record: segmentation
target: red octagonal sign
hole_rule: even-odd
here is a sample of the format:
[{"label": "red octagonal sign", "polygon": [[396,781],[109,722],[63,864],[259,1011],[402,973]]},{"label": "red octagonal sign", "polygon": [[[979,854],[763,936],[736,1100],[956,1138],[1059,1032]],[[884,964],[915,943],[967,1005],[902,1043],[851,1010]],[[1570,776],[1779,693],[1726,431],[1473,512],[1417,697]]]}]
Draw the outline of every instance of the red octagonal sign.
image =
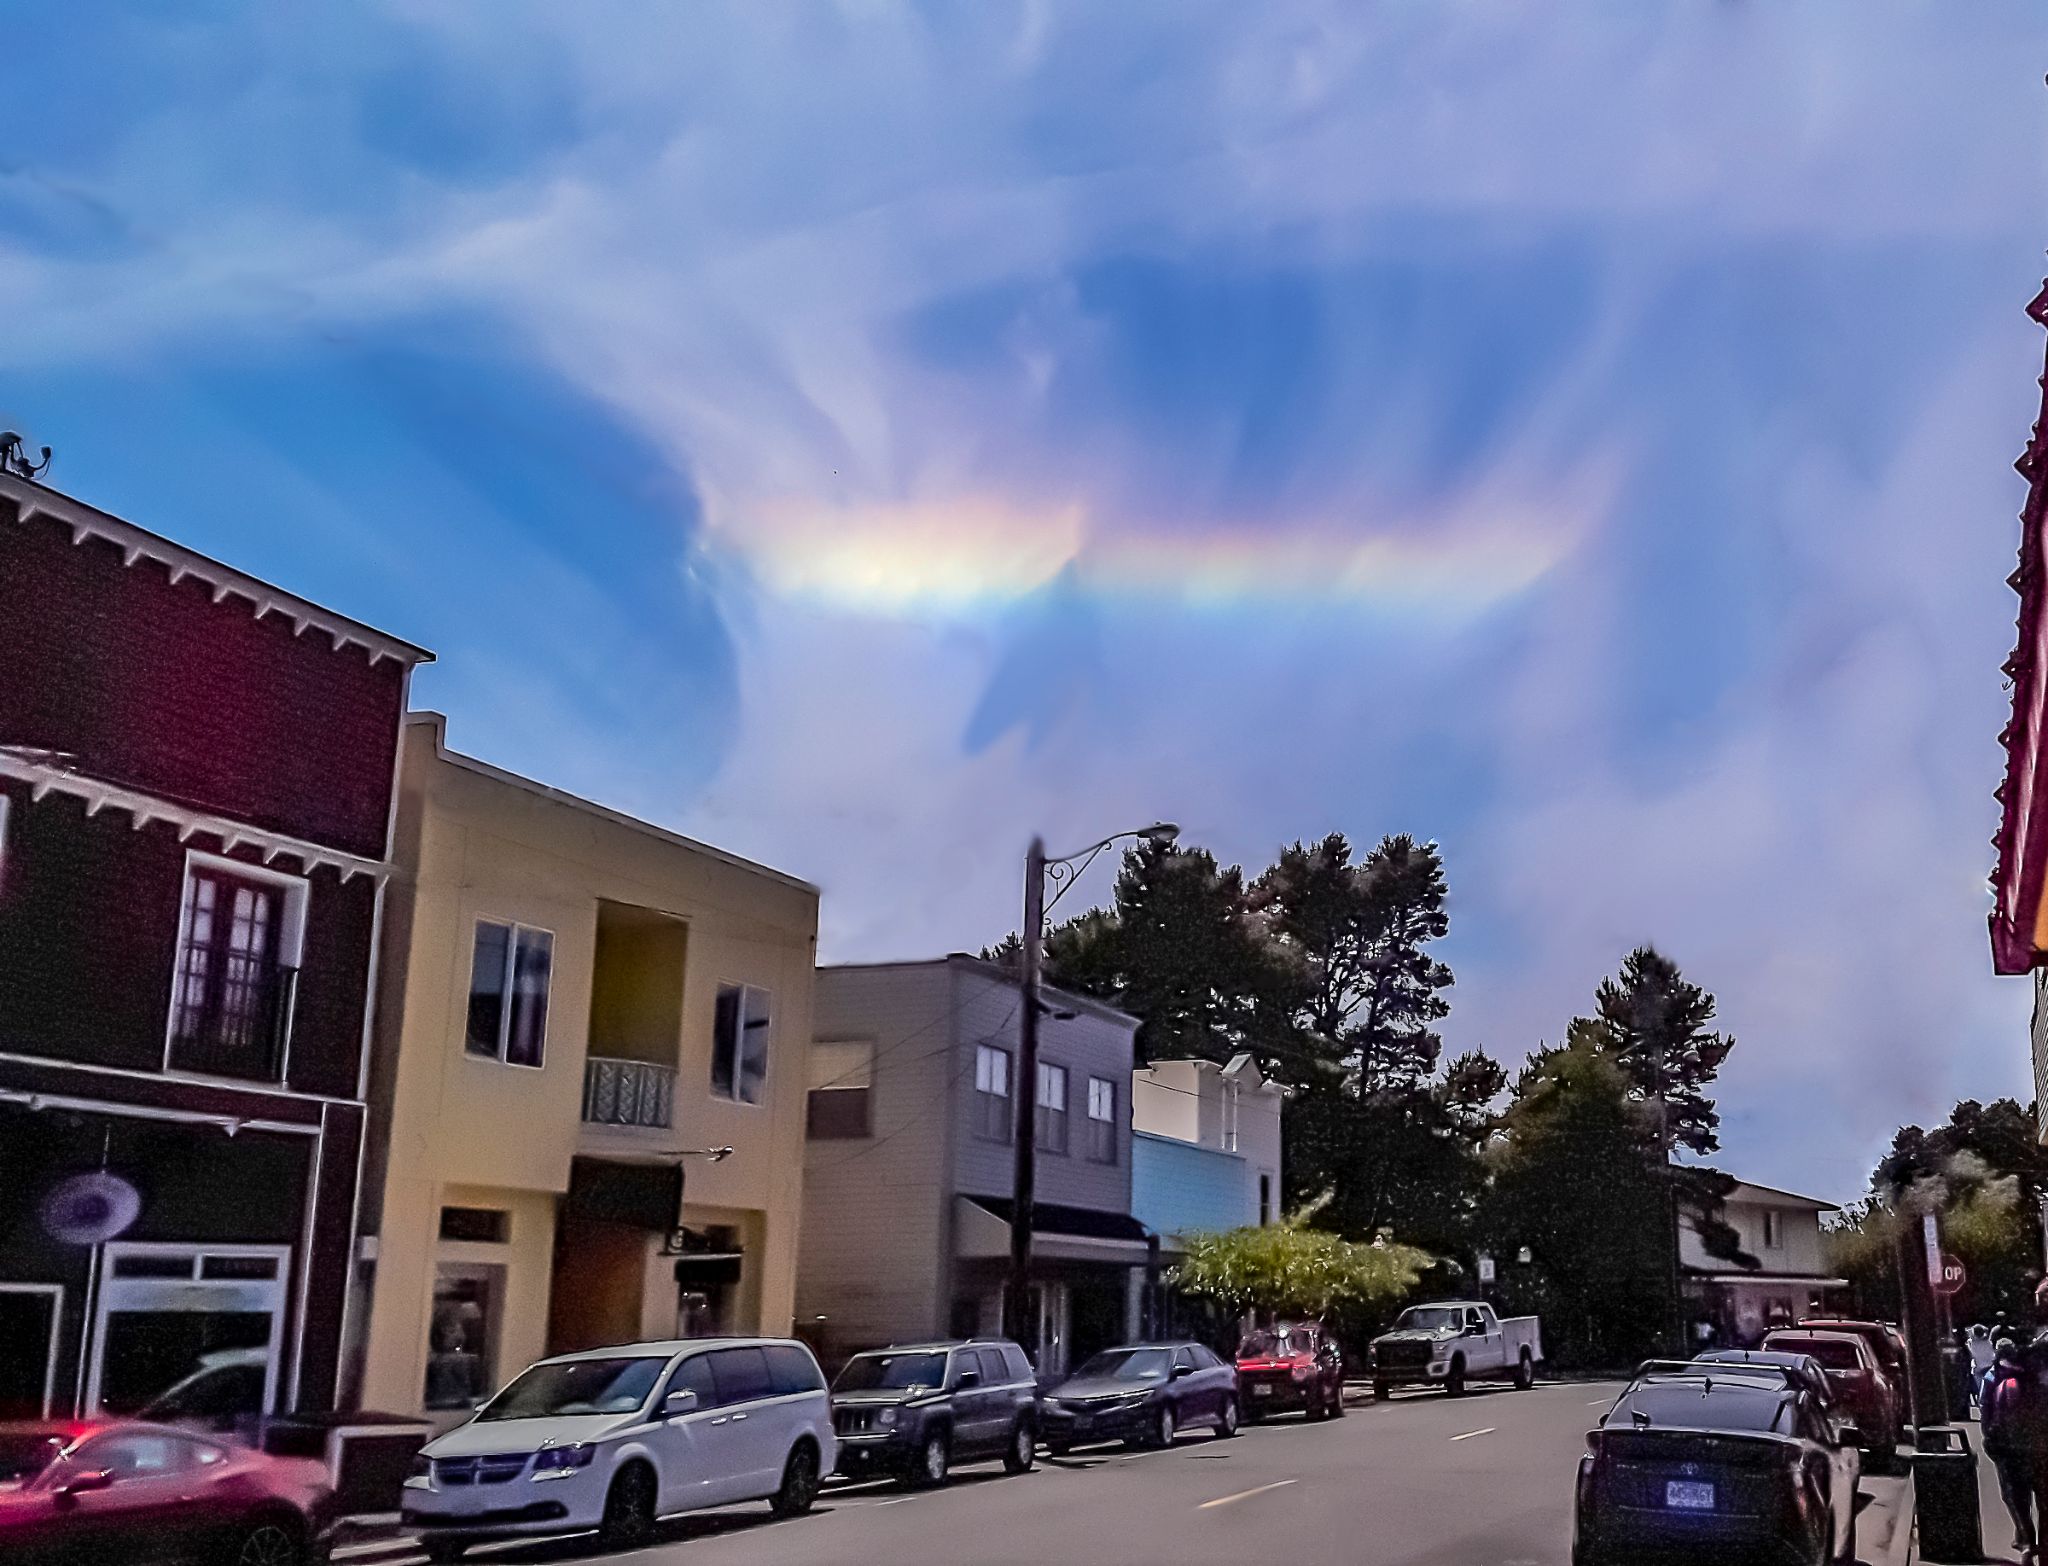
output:
[{"label": "red octagonal sign", "polygon": [[1933,1285],[1937,1293],[1950,1296],[1954,1295],[1964,1286],[1967,1276],[1964,1266],[1960,1260],[1951,1254],[1943,1252],[1940,1261],[1940,1279]]}]

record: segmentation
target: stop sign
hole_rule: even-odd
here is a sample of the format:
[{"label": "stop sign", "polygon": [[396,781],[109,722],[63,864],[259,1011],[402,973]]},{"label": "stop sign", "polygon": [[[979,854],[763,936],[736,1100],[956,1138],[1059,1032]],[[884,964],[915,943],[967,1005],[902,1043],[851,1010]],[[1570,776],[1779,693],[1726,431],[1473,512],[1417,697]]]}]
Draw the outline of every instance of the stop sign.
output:
[{"label": "stop sign", "polygon": [[1949,1253],[1943,1252],[1940,1259],[1940,1278],[1934,1285],[1936,1292],[1946,1296],[1951,1296],[1959,1292],[1966,1282],[1967,1274],[1961,1261]]}]

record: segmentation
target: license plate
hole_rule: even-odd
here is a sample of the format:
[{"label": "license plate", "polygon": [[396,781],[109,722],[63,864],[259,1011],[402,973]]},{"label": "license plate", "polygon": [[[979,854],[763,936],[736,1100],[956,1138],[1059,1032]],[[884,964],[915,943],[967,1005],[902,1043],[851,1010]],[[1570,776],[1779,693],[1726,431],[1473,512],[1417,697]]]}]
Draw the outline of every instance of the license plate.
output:
[{"label": "license plate", "polygon": [[1680,1480],[1667,1481],[1665,1498],[1667,1508],[1676,1510],[1711,1511],[1715,1506],[1715,1486],[1711,1483]]},{"label": "license plate", "polygon": [[1255,1383],[1252,1390],[1255,1397],[1264,1398],[1272,1396],[1273,1388],[1270,1384],[1260,1383]]}]

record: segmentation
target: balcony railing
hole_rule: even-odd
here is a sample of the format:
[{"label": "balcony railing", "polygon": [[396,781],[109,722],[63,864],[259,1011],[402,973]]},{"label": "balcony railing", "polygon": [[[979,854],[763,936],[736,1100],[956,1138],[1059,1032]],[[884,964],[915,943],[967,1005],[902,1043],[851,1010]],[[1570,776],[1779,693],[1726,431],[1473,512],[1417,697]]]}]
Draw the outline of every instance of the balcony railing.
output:
[{"label": "balcony railing", "polygon": [[586,1060],[582,1121],[587,1124],[659,1129],[672,1127],[676,1068],[642,1061],[592,1056]]},{"label": "balcony railing", "polygon": [[294,1012],[299,969],[281,965],[238,966],[223,982],[212,986],[193,985],[195,999],[174,1009],[169,1063],[176,1070],[273,1083],[282,1077]]}]

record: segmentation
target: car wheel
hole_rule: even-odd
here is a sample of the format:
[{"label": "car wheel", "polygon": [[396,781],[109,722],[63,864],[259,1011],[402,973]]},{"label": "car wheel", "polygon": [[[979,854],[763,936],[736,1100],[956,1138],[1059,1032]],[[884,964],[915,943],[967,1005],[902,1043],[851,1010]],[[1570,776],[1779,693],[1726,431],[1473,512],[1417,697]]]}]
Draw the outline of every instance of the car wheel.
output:
[{"label": "car wheel", "polygon": [[792,1451],[786,1463],[781,1486],[770,1501],[771,1511],[776,1518],[797,1517],[809,1512],[816,1500],[820,1487],[819,1458],[814,1448],[806,1441]]},{"label": "car wheel", "polygon": [[608,1550],[632,1548],[645,1544],[653,1536],[656,1510],[656,1486],[654,1472],[645,1462],[631,1462],[615,1476],[608,1492],[599,1532],[600,1540]]},{"label": "car wheel", "polygon": [[1165,1449],[1172,1445],[1176,1432],[1176,1420],[1172,1405],[1162,1403],[1154,1415],[1151,1427],[1149,1444],[1156,1449]]},{"label": "car wheel", "polygon": [[235,1566],[299,1566],[303,1554],[298,1529],[278,1519],[262,1519],[248,1526],[241,1535],[236,1549],[231,1559]]},{"label": "car wheel", "polygon": [[1534,1382],[1533,1355],[1525,1348],[1520,1351],[1514,1384],[1517,1390],[1529,1390],[1533,1388]]},{"label": "car wheel", "polygon": [[1217,1422],[1217,1433],[1220,1438],[1233,1438],[1240,1432],[1241,1414],[1237,1400],[1233,1396],[1225,1399],[1222,1410]]},{"label": "car wheel", "polygon": [[1391,1394],[1391,1384],[1385,1380],[1374,1380],[1373,1385],[1373,1394],[1376,1402],[1385,1402],[1390,1400]]},{"label": "car wheel", "polygon": [[1035,1434],[1029,1422],[1020,1419],[1013,1429],[1004,1458],[1004,1467],[1010,1474],[1020,1474],[1028,1471],[1034,1466],[1036,1453]]},{"label": "car wheel", "polygon": [[946,1482],[950,1467],[950,1445],[947,1433],[942,1430],[928,1433],[921,1448],[916,1478],[920,1484],[930,1487],[941,1486]]},{"label": "car wheel", "polygon": [[1465,1391],[1465,1361],[1461,1358],[1453,1358],[1445,1383],[1446,1394],[1451,1397],[1461,1397]]}]

